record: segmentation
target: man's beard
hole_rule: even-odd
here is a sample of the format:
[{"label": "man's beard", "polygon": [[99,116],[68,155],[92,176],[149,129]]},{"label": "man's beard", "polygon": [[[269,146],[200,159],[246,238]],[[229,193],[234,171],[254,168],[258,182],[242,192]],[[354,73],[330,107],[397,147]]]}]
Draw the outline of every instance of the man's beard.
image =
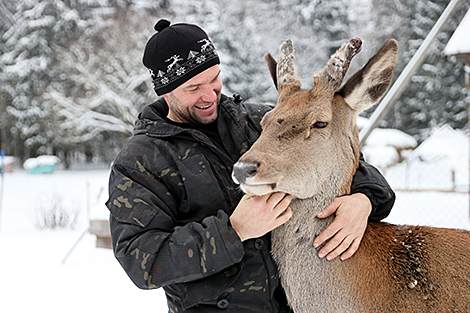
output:
[{"label": "man's beard", "polygon": [[[178,119],[184,123],[188,123],[194,125],[202,124],[205,125],[209,124],[213,122],[217,119],[218,112],[216,111],[213,117],[209,119],[205,119],[201,118],[187,107],[185,109],[186,113],[179,108],[182,107],[181,103],[177,97],[170,93],[169,96],[169,101],[168,105],[170,106],[173,113]],[[220,101],[220,93],[215,104],[217,107],[217,111]]]}]

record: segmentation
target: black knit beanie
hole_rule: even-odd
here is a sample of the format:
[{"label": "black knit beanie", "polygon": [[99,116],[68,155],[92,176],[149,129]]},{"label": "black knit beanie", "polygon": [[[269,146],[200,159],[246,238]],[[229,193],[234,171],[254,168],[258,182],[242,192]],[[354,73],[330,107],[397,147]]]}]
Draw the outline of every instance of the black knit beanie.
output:
[{"label": "black knit beanie", "polygon": [[214,46],[207,35],[200,27],[190,24],[176,24],[172,25],[169,21],[162,19],[154,27],[157,32],[148,41],[144,52],[143,63],[149,70],[153,81],[153,86],[157,95],[162,95],[170,92],[196,75],[213,66],[220,63],[219,58]]}]

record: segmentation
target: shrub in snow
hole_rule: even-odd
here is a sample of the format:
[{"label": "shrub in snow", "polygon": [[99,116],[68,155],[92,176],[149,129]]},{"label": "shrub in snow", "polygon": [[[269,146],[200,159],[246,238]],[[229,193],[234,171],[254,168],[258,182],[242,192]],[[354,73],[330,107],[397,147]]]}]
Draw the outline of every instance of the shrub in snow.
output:
[{"label": "shrub in snow", "polygon": [[80,211],[72,206],[67,206],[62,197],[56,193],[51,195],[46,195],[41,198],[39,202],[39,207],[36,212],[36,226],[41,229],[74,229],[78,221]]}]

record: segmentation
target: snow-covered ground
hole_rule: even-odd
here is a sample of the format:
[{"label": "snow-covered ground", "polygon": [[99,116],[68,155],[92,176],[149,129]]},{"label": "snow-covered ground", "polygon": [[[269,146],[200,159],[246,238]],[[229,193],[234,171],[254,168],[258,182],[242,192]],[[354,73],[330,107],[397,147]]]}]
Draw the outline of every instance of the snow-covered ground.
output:
[{"label": "snow-covered ground", "polygon": [[[105,204],[108,170],[80,171],[57,171],[52,174],[31,175],[22,170],[16,170],[11,173],[6,173],[4,179],[3,202],[0,219],[0,245],[1,249],[0,266],[0,312],[7,313],[46,312],[50,313],[117,312],[167,312],[166,301],[163,290],[141,290],[134,286],[116,260],[111,250],[96,248],[94,235],[87,234],[63,263],[61,263],[86,228],[87,206],[91,208],[91,216],[107,216]],[[79,207],[81,214],[74,230],[41,230],[36,227],[37,216],[36,212],[57,197],[61,199],[62,209],[71,211]]]},{"label": "snow-covered ground", "polygon": [[[87,233],[64,262],[65,257],[87,227],[87,218],[92,217],[107,218],[108,212],[104,205],[107,195],[108,169],[58,171],[51,174],[32,175],[23,170],[16,169],[11,173],[5,173],[4,180],[3,200],[0,213],[0,313],[30,312],[67,313],[80,312],[124,312],[139,311],[166,312],[166,302],[163,290],[143,291],[134,286],[114,257],[112,251],[95,247],[95,237]],[[386,221],[399,224],[413,224],[470,229],[469,208],[469,196],[465,193],[458,194],[429,192],[422,193],[397,192],[397,200],[390,216]],[[440,179],[440,187],[449,188],[448,170],[435,170],[437,162],[454,168],[457,174],[457,184],[461,181],[468,185],[468,153],[464,164],[439,158],[429,163],[427,171],[420,167],[416,177],[403,164],[387,170],[386,175],[392,186],[402,187],[402,182],[393,177],[408,177],[411,185],[420,179],[427,182],[426,173],[433,172],[445,174],[445,178]],[[41,230],[36,227],[45,209],[52,203],[71,214],[80,213],[74,230]],[[463,144],[457,145],[468,151],[468,140],[465,138],[467,146]],[[426,167],[426,163],[422,163],[421,167]]]}]

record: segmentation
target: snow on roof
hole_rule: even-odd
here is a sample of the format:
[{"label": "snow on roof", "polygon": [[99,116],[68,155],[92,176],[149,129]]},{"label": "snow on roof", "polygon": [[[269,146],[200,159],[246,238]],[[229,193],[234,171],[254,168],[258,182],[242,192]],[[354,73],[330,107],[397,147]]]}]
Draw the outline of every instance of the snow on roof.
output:
[{"label": "snow on roof", "polygon": [[418,144],[416,140],[412,136],[405,133],[399,130],[395,129],[383,129],[377,128],[372,131],[366,143],[366,144],[370,146],[390,146],[404,149],[415,148]]},{"label": "snow on roof", "polygon": [[43,155],[36,158],[30,158],[25,161],[23,165],[24,169],[32,169],[38,166],[57,165],[60,161],[61,160],[57,157],[52,155]]},{"label": "snow on roof", "polygon": [[423,161],[430,161],[457,158],[462,158],[468,160],[469,146],[469,139],[467,134],[460,130],[454,129],[447,124],[433,130],[430,137],[420,144],[413,152],[411,158],[418,158]]},{"label": "snow on roof", "polygon": [[444,54],[449,55],[453,55],[466,53],[470,53],[470,36],[468,33],[470,29],[470,9],[469,9],[459,25],[450,39],[447,45],[444,50]]},{"label": "snow on roof", "polygon": [[[399,154],[398,150],[405,149],[414,149],[418,144],[416,140],[410,135],[396,129],[388,129],[374,128],[362,149],[362,151],[366,160],[383,171],[400,161],[401,157]],[[367,118],[359,117],[357,119],[357,125],[359,129],[361,129],[370,122]]]},{"label": "snow on roof", "polygon": [[[389,129],[375,128],[371,133],[365,144],[365,145],[370,147],[387,146],[391,146],[397,148],[406,149],[413,148],[417,147],[418,143],[412,136],[401,131],[396,129]],[[366,125],[368,125],[369,121],[367,118],[362,117],[358,117],[356,121],[358,128],[361,129]]]}]

